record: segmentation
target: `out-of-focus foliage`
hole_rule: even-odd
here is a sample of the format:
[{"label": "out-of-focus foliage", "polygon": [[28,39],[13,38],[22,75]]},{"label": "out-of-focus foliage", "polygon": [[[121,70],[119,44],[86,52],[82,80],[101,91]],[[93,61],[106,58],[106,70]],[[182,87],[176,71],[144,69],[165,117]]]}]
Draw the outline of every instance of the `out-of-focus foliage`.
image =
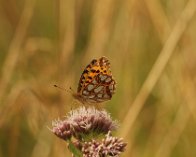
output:
[{"label": "out-of-focus foliage", "polygon": [[[147,0],[140,1],[132,0],[80,0],[76,1],[68,0],[49,1],[45,0],[23,0],[19,1],[9,0],[1,0],[0,5],[0,109],[0,157],[60,157],[71,156],[67,149],[66,143],[56,138],[47,128],[55,118],[62,117],[71,109],[79,106],[73,99],[70,93],[58,90],[52,86],[56,83],[66,89],[72,88],[76,91],[79,79],[83,69],[94,58],[105,56],[110,60],[112,72],[118,84],[116,92],[112,99],[101,106],[106,108],[120,124],[125,125],[123,121],[153,67],[155,62],[161,65],[161,61],[157,59],[163,48],[167,46],[167,40],[175,30],[175,26],[186,7],[192,1],[184,0],[165,1]],[[196,157],[196,99],[195,95],[196,91],[196,16],[193,16],[182,34],[178,38],[180,39],[174,47],[166,65],[149,95],[132,126],[128,136],[126,136],[127,150],[123,155],[127,157]],[[181,23],[183,29],[185,23]],[[194,8],[190,11],[195,12]]]}]

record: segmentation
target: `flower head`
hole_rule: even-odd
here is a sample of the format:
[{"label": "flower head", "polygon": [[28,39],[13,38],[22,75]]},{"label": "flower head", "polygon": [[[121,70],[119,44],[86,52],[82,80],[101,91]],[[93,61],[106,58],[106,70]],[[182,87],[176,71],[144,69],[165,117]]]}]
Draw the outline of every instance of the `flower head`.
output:
[{"label": "flower head", "polygon": [[68,122],[60,120],[55,120],[57,121],[53,121],[52,124],[53,127],[52,130],[53,133],[60,138],[64,139],[65,140],[70,139],[72,135],[71,128],[71,126]]},{"label": "flower head", "polygon": [[111,116],[104,110],[99,111],[93,107],[86,108],[84,107],[80,107],[80,108],[70,111],[67,116],[65,120],[60,120],[53,122],[52,127],[53,125],[52,131],[54,134],[61,138],[65,140],[70,139],[73,135],[76,139],[80,139],[89,135],[104,134],[105,134],[109,131],[115,130],[117,127],[117,122],[112,120]]},{"label": "flower head", "polygon": [[[111,131],[117,129],[117,122],[112,120],[112,119],[109,113],[108,113],[104,110],[98,110],[93,107],[86,108],[84,107],[80,107],[80,108],[70,111],[67,115],[64,120],[59,120],[53,121],[52,126],[53,126],[52,131],[55,135],[64,140],[68,142],[68,147],[69,149],[73,154],[74,157],[76,154],[80,154],[80,156],[87,157],[104,157],[111,156],[118,157],[125,149],[126,145],[121,138],[113,137],[111,133]],[[105,136],[101,141],[99,137],[100,134]]]},{"label": "flower head", "polygon": [[100,157],[113,156],[118,157],[123,151],[124,153],[125,148],[127,144],[122,141],[124,140],[112,136],[110,130],[107,135],[105,137],[101,142],[93,140],[89,142],[85,142],[82,147],[81,150],[83,154],[83,157]]}]

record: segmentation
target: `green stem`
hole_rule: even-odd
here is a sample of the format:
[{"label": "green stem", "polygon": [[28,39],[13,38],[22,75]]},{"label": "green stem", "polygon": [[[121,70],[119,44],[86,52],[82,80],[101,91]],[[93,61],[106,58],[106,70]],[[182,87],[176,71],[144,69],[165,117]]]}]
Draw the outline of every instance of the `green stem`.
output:
[{"label": "green stem", "polygon": [[71,142],[73,141],[69,141],[69,143],[68,147],[70,151],[71,151],[74,156],[75,157],[82,157],[82,152]]}]

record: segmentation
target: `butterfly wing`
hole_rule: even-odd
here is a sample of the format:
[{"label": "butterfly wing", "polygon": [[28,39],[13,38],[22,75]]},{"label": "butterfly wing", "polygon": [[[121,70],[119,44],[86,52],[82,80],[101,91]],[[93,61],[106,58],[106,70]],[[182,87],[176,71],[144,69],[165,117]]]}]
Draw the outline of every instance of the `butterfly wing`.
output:
[{"label": "butterfly wing", "polygon": [[91,103],[97,103],[102,102],[108,100],[110,100],[115,91],[115,87],[116,83],[112,76],[112,74],[110,68],[110,64],[107,58],[104,56],[97,60],[96,59],[92,60],[90,64],[86,67],[82,74],[79,82],[78,89],[77,91],[80,96],[82,96],[83,100],[84,100]]},{"label": "butterfly wing", "polygon": [[93,80],[92,83],[90,83],[84,88],[83,93],[82,93],[86,100],[86,101],[96,103],[100,103],[111,99],[113,94],[115,93],[116,86],[115,88],[116,83],[114,79],[113,79],[111,75],[107,75],[102,73],[97,75],[96,76]]},{"label": "butterfly wing", "polygon": [[90,83],[92,78],[96,75],[96,67],[97,67],[99,66],[98,61],[99,60],[94,59],[89,63],[91,64],[87,65],[82,74],[79,81],[78,86],[77,93],[81,93],[81,92],[86,85]]}]

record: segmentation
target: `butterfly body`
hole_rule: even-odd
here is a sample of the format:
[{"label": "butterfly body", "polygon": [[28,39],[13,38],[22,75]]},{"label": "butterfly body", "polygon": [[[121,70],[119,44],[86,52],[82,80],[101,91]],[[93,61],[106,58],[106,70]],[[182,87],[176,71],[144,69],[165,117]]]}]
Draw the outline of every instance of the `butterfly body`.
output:
[{"label": "butterfly body", "polygon": [[75,98],[84,104],[85,103],[100,103],[111,99],[113,94],[115,93],[116,85],[116,83],[112,75],[110,68],[110,64],[107,58],[103,56],[99,59],[93,59],[91,62],[84,70],[79,81],[77,92],[78,93],[74,93],[73,96]]}]

